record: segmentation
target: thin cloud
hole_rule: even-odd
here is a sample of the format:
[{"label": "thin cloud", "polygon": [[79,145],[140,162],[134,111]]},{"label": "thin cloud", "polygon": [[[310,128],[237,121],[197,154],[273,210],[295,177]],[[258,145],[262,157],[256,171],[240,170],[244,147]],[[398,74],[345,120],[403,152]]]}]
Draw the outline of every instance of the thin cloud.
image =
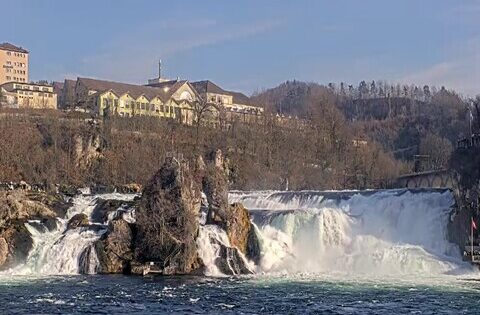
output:
[{"label": "thin cloud", "polygon": [[469,96],[473,96],[480,93],[480,87],[477,82],[480,82],[480,39],[472,39],[461,45],[445,60],[419,71],[404,76],[401,81],[406,83],[427,84],[439,86],[443,86],[454,89]]},{"label": "thin cloud", "polygon": [[[172,32],[162,32],[158,31],[164,24],[160,24],[155,27],[151,25],[147,28],[147,31],[124,34],[121,39],[116,39],[105,45],[100,52],[95,55],[84,57],[82,61],[83,66],[82,72],[89,72],[96,76],[119,80],[139,83],[144,82],[149,73],[154,69],[153,65],[159,57],[166,59],[180,53],[185,53],[201,47],[212,46],[227,42],[259,35],[270,31],[282,25],[282,20],[264,20],[242,25],[220,25],[212,20],[204,20],[201,24],[199,19],[198,23],[194,23],[189,27],[176,29]],[[197,32],[199,24],[203,27],[202,32]]]}]

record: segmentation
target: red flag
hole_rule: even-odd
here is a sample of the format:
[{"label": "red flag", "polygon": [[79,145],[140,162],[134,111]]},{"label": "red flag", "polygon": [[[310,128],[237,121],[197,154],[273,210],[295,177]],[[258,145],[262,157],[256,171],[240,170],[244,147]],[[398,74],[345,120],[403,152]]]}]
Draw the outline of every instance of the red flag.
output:
[{"label": "red flag", "polygon": [[473,218],[471,219],[472,221],[471,220],[472,228],[476,230],[477,228],[477,227]]}]

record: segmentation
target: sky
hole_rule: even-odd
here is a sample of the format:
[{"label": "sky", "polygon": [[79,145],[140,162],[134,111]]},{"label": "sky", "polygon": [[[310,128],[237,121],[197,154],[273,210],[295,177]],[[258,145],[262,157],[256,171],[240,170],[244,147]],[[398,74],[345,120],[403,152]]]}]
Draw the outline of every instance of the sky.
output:
[{"label": "sky", "polygon": [[78,76],[141,84],[158,75],[158,59],[162,59],[163,76],[192,80],[209,79],[226,89],[242,91],[248,94],[275,86],[287,80],[299,80],[326,84],[330,82],[356,84],[362,80],[384,80],[392,83],[427,84],[451,88],[467,96],[480,94],[480,0],[341,0],[317,1],[297,0],[293,1],[255,0],[225,1],[101,0],[62,1],[58,0],[0,0],[2,11],[0,22],[0,42],[9,42],[30,50],[30,80],[61,80]]}]

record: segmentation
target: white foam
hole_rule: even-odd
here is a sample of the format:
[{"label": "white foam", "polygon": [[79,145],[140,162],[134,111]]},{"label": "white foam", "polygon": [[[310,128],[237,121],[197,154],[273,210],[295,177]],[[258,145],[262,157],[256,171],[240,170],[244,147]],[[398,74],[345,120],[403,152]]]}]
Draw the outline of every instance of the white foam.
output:
[{"label": "white foam", "polygon": [[255,192],[230,194],[231,201],[243,202],[247,208],[270,210],[262,213],[262,218],[257,221],[262,253],[260,270],[266,273],[305,273],[320,274],[335,273],[349,275],[355,274],[376,275],[434,275],[454,273],[460,269],[471,271],[470,267],[461,260],[458,248],[447,240],[447,225],[450,211],[454,201],[452,194],[448,191],[415,192],[394,190],[373,192],[368,194],[352,193],[347,196],[338,194],[303,193]]}]

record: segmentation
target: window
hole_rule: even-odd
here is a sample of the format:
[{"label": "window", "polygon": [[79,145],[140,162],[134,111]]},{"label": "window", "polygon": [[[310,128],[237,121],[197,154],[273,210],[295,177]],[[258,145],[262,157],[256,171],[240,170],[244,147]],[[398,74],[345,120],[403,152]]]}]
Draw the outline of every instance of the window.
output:
[{"label": "window", "polygon": [[129,108],[130,106],[129,102],[127,101],[125,101],[125,108]]},{"label": "window", "polygon": [[145,110],[145,105],[143,102],[141,105],[141,109],[144,110]]},{"label": "window", "polygon": [[160,105],[160,112],[164,112],[164,105]]},{"label": "window", "polygon": [[155,111],[155,105],[154,104],[150,104],[150,109],[151,111]]},{"label": "window", "polygon": [[7,52],[7,55],[10,56],[11,54],[11,52]]}]

